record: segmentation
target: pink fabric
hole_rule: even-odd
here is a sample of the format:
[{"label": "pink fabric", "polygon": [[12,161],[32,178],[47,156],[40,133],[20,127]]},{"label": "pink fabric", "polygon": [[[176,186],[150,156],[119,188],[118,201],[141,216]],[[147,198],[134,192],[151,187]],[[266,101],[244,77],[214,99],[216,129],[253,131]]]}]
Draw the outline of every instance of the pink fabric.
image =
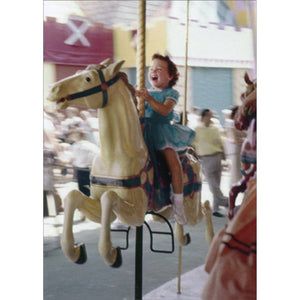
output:
[{"label": "pink fabric", "polygon": [[256,179],[249,181],[245,198],[236,216],[229,222],[227,226],[216,235],[213,241],[208,254],[205,266],[205,270],[210,274],[203,291],[202,300],[231,300],[235,299],[242,300],[252,300],[256,299]]}]

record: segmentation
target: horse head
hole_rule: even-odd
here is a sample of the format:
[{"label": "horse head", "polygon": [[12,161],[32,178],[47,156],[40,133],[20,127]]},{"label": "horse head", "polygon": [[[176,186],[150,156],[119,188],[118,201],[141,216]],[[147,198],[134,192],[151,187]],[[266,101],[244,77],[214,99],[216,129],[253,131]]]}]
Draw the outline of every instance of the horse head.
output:
[{"label": "horse head", "polygon": [[47,99],[48,100],[56,103],[57,109],[64,109],[71,105],[74,106],[79,106],[88,107],[94,109],[106,107],[108,98],[111,91],[107,88],[119,80],[118,72],[125,61],[118,61],[112,64],[110,59],[107,59],[97,65],[90,65],[84,70],[78,71],[73,75],[59,81],[55,83],[50,89]]},{"label": "horse head", "polygon": [[241,95],[241,99],[243,103],[241,106],[238,110],[235,117],[235,127],[239,130],[247,130],[252,120],[256,118],[256,95],[257,87],[256,80],[251,81],[247,73],[245,73],[244,79],[247,85],[246,87],[246,91]]}]

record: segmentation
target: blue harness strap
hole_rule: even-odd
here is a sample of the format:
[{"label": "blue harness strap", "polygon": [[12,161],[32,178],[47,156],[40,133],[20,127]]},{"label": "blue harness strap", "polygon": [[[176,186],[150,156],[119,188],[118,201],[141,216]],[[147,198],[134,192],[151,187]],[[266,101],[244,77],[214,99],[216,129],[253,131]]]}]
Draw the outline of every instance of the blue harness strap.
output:
[{"label": "blue harness strap", "polygon": [[[152,163],[149,158],[148,158],[147,162],[143,169],[140,172],[140,173],[134,176],[125,179],[121,179],[106,177],[97,176],[91,175],[90,180],[91,184],[102,186],[116,187],[129,188],[127,189],[140,187],[145,190],[146,193],[148,198],[150,199],[154,197],[154,187],[150,182],[149,175],[148,175],[150,171],[153,167]],[[142,184],[141,180],[141,176],[144,171],[147,175],[147,179]]]},{"label": "blue harness strap", "polygon": [[96,93],[103,92],[103,101],[102,108],[106,106],[107,104],[108,99],[107,92],[108,87],[118,81],[119,77],[118,75],[117,75],[108,81],[106,82],[102,71],[100,70],[96,70],[99,76],[101,83],[101,84],[95,87],[88,89],[84,91],[72,94],[67,97],[67,100],[73,100],[91,95]]},{"label": "blue harness strap", "polygon": [[140,176],[132,177],[134,178],[122,179],[116,179],[112,178],[104,177],[91,176],[91,184],[99,185],[104,186],[114,186],[130,188],[136,187],[140,186],[141,182],[140,180]]}]

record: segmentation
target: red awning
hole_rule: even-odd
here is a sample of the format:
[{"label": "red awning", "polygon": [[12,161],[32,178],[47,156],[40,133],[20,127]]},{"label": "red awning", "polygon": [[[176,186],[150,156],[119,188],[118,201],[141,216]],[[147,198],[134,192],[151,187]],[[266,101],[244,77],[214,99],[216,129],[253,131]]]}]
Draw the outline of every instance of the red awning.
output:
[{"label": "red awning", "polygon": [[46,22],[44,22],[44,61],[59,64],[86,65],[91,64],[96,64],[107,58],[113,58],[113,34],[112,30],[104,28],[101,24],[90,24],[87,19],[78,17],[70,18],[66,24],[61,23],[57,23],[55,18],[48,17]]}]

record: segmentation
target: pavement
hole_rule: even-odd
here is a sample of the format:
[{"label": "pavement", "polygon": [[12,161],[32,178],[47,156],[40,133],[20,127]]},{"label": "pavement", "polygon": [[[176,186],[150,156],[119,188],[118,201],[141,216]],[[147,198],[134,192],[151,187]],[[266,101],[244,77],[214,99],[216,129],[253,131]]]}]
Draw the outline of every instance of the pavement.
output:
[{"label": "pavement", "polygon": [[[50,217],[44,217],[44,300],[82,300],[133,300],[135,296],[135,228],[131,228],[129,232],[129,246],[127,250],[122,250],[123,263],[121,267],[117,269],[110,268],[106,265],[98,252],[97,244],[98,244],[100,224],[82,218],[81,212],[75,211],[73,230],[76,242],[85,242],[88,258],[87,262],[80,266],[67,260],[61,250],[59,241],[63,222],[63,213]],[[191,236],[191,244],[182,248],[182,258],[180,294],[178,292],[178,247],[175,240],[175,251],[171,254],[155,253],[150,250],[150,236],[147,227],[143,225],[143,275],[142,292],[144,300],[157,300],[161,299],[170,300],[184,300],[201,299],[201,292],[206,280],[207,275],[203,268],[208,250],[208,246],[205,240],[205,219],[194,227],[185,226],[185,232],[189,232]],[[71,190],[77,188],[77,183],[69,180],[55,184],[62,199]],[[124,233],[112,232],[113,246],[126,247]],[[159,237],[155,242],[155,247],[166,250],[170,250],[170,239],[166,237]],[[222,229],[229,220],[225,217],[221,218],[213,217],[213,224],[215,233]],[[229,176],[228,172],[223,172],[221,186],[223,193],[228,195],[229,189]],[[202,201],[208,200],[211,202],[212,196],[205,180],[202,186]],[[147,216],[146,220],[150,226],[159,226],[159,230],[166,231],[163,224],[151,221],[151,216]],[[241,201],[243,195],[238,195],[237,204]],[[117,222],[112,226],[120,226]],[[227,214],[225,207],[223,213]]]},{"label": "pavement", "polygon": [[202,300],[201,295],[203,289],[208,276],[204,269],[204,264],[198,267],[181,275],[180,282],[180,292],[178,292],[178,277],[175,278],[167,282],[144,296],[143,297],[144,300],[156,300],[160,299],[169,300]]}]

